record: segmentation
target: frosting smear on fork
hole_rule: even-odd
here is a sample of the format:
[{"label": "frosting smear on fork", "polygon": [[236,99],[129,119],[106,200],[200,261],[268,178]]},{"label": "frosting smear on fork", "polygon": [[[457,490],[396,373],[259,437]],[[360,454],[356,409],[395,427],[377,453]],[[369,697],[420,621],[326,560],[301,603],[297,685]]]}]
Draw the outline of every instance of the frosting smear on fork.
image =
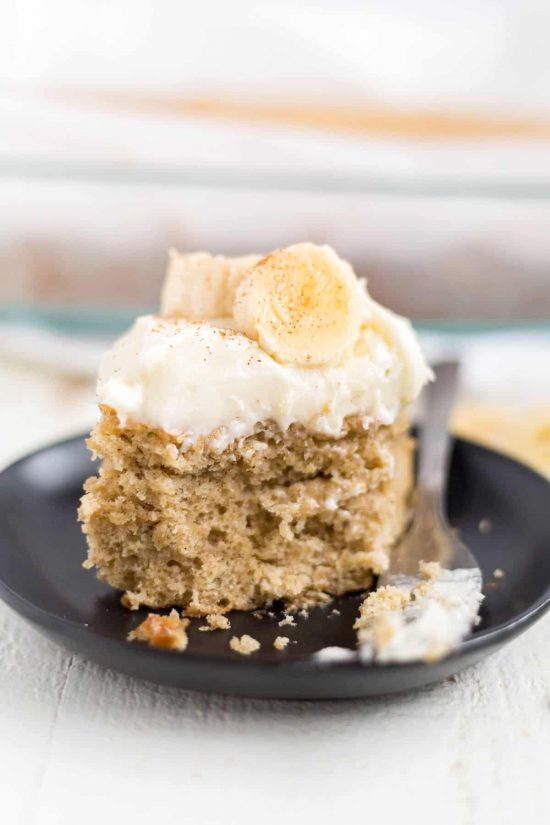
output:
[{"label": "frosting smear on fork", "polygon": [[453,650],[479,622],[479,608],[483,598],[477,569],[461,568],[450,570],[442,569],[438,562],[420,563],[420,579],[408,577],[372,592],[361,605],[359,617],[354,626],[358,630],[359,658],[363,661],[375,661],[381,663],[423,661],[430,662],[438,660]]}]

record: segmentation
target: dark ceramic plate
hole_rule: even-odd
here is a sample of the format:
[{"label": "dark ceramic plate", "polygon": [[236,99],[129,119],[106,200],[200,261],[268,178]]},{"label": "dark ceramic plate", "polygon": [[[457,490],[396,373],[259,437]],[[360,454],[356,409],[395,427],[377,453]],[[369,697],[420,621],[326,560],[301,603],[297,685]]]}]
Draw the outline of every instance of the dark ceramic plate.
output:
[{"label": "dark ceramic plate", "polygon": [[[465,441],[455,441],[448,493],[448,515],[481,563],[486,588],[481,624],[456,652],[438,663],[379,666],[346,662],[320,666],[311,659],[312,652],[328,645],[354,647],[353,623],[362,595],[354,594],[336,599],[330,606],[311,610],[308,618],[297,616],[297,626],[277,626],[282,614],[260,619],[251,614],[231,614],[231,631],[199,632],[200,620],[191,622],[189,649],[184,653],[156,650],[139,643],[127,643],[126,636],[142,619],[146,612],[130,613],[119,604],[119,593],[96,581],[93,573],[82,568],[86,545],[75,516],[83,481],[93,469],[82,437],[48,447],[20,460],[0,474],[0,596],[48,638],[107,667],[159,683],[183,688],[256,697],[291,698],[347,698],[406,690],[440,680],[491,653],[532,624],[550,604],[550,557],[549,538],[550,486],[546,480],[513,460]],[[229,651],[228,642],[233,634],[254,636],[263,644],[260,651],[247,658]],[[276,635],[288,635],[293,642],[280,654],[271,646]],[[505,571],[505,577],[494,580],[495,567]],[[482,519],[491,527],[489,532],[479,530]]]}]

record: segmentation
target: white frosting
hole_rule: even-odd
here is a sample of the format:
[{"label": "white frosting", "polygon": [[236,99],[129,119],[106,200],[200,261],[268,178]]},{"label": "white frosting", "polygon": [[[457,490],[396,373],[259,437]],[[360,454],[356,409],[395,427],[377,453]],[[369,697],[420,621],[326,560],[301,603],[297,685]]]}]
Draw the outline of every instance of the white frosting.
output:
[{"label": "white frosting", "polygon": [[340,366],[306,367],[279,363],[246,336],[230,329],[231,320],[197,322],[148,316],[140,317],[103,357],[98,382],[99,402],[115,409],[121,420],[143,423],[183,438],[189,445],[199,437],[214,433],[218,447],[222,449],[235,439],[250,434],[258,422],[273,420],[284,430],[295,421],[323,434],[337,436],[341,431],[344,418],[355,413],[364,416],[366,427],[373,419],[388,425],[394,421],[401,407],[414,399],[431,375],[409,323],[367,299],[366,319],[353,353]]},{"label": "white frosting", "polygon": [[352,650],[338,646],[329,646],[316,651],[313,655],[313,659],[318,663],[324,665],[330,665],[334,663],[352,661],[357,658],[356,652]]}]

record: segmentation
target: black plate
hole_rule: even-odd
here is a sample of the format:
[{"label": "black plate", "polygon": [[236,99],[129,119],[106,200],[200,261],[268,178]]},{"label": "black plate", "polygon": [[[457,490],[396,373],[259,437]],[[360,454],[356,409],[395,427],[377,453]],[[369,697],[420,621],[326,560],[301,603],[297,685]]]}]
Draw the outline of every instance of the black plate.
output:
[{"label": "black plate", "polygon": [[[250,614],[231,614],[231,631],[199,632],[200,620],[191,622],[189,649],[184,653],[157,650],[126,641],[127,633],[141,621],[146,611],[131,613],[119,604],[119,593],[96,580],[93,573],[82,568],[86,545],[75,516],[84,478],[93,471],[82,437],[48,447],[20,460],[0,474],[0,594],[5,601],[52,640],[103,665],[151,681],[184,688],[257,697],[292,698],[339,698],[365,696],[414,688],[444,678],[477,661],[527,628],[550,605],[550,549],[548,545],[548,514],[550,510],[550,486],[545,479],[509,458],[464,441],[455,441],[448,494],[449,518],[478,558],[484,573],[485,593],[480,627],[451,655],[438,663],[376,666],[345,662],[321,666],[310,659],[312,652],[327,645],[354,647],[353,623],[362,595],[354,594],[336,599],[330,606],[310,611],[309,618],[297,616],[297,627],[277,625],[283,614],[259,619]],[[227,645],[232,635],[248,633],[263,643],[260,651],[247,658],[231,652]],[[277,635],[288,635],[294,642],[281,654],[271,646]],[[480,520],[489,519],[491,532],[479,532]],[[495,567],[505,570],[504,578],[493,580]]]}]

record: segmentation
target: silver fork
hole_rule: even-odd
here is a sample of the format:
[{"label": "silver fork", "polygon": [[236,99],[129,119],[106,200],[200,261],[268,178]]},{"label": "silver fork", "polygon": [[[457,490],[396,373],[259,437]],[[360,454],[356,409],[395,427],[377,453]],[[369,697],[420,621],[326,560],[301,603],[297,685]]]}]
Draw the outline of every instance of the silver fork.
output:
[{"label": "silver fork", "polygon": [[392,553],[389,570],[380,577],[378,585],[414,586],[419,580],[419,562],[439,562],[443,570],[463,569],[469,580],[481,590],[482,574],[474,556],[450,528],[444,515],[443,502],[448,471],[450,439],[448,425],[458,383],[459,366],[457,362],[443,362],[434,367],[436,380],[425,389],[425,417],[418,437],[419,455],[417,481],[414,512],[411,527]]}]

